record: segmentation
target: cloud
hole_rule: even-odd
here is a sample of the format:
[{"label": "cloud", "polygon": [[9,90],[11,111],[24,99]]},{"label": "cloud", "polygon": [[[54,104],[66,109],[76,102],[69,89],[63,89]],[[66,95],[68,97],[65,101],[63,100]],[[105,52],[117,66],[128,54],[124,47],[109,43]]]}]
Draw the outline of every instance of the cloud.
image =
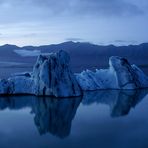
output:
[{"label": "cloud", "polygon": [[103,15],[108,16],[112,15],[116,16],[121,15],[134,15],[141,14],[143,13],[143,9],[142,11],[139,6],[138,6],[134,3],[135,2],[131,3],[127,0],[64,0],[60,1],[50,0],[26,0],[31,2],[30,3],[30,4],[41,7],[46,8],[50,11],[47,11],[54,14],[67,14],[86,15]]},{"label": "cloud", "polygon": [[35,37],[39,35],[36,33],[29,33],[27,34],[22,34],[21,37],[26,37],[24,38],[29,37]]},{"label": "cloud", "polygon": [[79,41],[83,41],[83,39],[81,38],[76,38],[72,37],[74,38],[67,38],[64,40],[69,41],[74,41],[78,42]]},{"label": "cloud", "polygon": [[140,38],[147,38],[147,33],[145,27],[148,23],[147,18],[148,4],[148,0],[58,0],[0,0],[0,32],[1,43],[13,43],[21,45],[28,44],[45,44],[64,41],[65,40],[79,41],[83,39],[83,41],[100,42],[108,41],[118,39],[124,39],[137,40]]},{"label": "cloud", "polygon": [[122,16],[136,16],[144,13],[144,11],[137,5],[134,2],[130,3],[129,1],[125,0],[63,0],[59,1],[51,0],[0,0],[0,14],[1,22],[7,23],[14,22],[20,22],[33,21],[35,20],[40,21],[44,21],[48,19],[51,20],[52,18],[59,17],[67,17],[72,18],[92,16],[95,17],[104,17],[117,16],[115,17]]},{"label": "cloud", "polygon": [[136,15],[143,14],[143,10],[141,10],[138,6],[133,3],[130,3],[124,0],[90,0],[84,0],[80,1],[75,5],[74,10],[80,14],[90,15],[103,16],[103,17],[110,16],[131,16]]},{"label": "cloud", "polygon": [[42,53],[41,52],[40,50],[33,50],[29,51],[31,50],[21,49],[23,50],[14,50],[14,52],[23,57],[29,57],[38,56]]},{"label": "cloud", "polygon": [[138,41],[134,40],[116,40],[112,43],[114,43],[118,45],[125,45],[134,44],[138,44]]}]

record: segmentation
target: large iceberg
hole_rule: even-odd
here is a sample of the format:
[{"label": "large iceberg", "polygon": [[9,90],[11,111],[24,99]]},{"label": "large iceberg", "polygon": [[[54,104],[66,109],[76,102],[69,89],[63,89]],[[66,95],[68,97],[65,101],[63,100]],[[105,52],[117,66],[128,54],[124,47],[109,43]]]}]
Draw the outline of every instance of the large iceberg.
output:
[{"label": "large iceberg", "polygon": [[33,70],[32,79],[33,77],[35,88],[35,94],[38,95],[46,95],[60,97],[81,96],[81,90],[78,84],[74,75],[71,70],[69,65],[70,59],[69,55],[65,52],[64,51],[60,51],[57,53],[53,53],[45,56],[41,55],[38,58]]},{"label": "large iceberg", "polygon": [[5,95],[14,94],[28,94],[48,96],[63,97],[79,96],[82,95],[81,89],[76,79],[74,74],[72,72],[69,65],[70,59],[69,55],[65,52],[64,51],[60,51],[57,53],[52,53],[48,55],[41,55],[39,56],[35,65],[32,73],[27,73],[17,74],[13,76],[6,80],[5,79],[1,80],[0,81],[0,94],[7,94]]},{"label": "large iceberg", "polygon": [[18,74],[14,75],[7,79],[0,80],[0,95],[26,94],[30,94],[40,96],[44,96],[67,97],[80,96],[84,93],[82,92],[88,90],[111,89],[131,89],[148,88],[148,77],[135,65],[130,65],[128,61],[124,58],[114,56],[109,59],[109,69],[104,69],[96,70],[95,72],[88,70],[82,72],[77,74],[72,73],[70,66],[70,58],[68,54],[64,51],[60,51],[56,53],[51,53],[47,55],[40,55],[37,60],[32,73],[26,73]]}]

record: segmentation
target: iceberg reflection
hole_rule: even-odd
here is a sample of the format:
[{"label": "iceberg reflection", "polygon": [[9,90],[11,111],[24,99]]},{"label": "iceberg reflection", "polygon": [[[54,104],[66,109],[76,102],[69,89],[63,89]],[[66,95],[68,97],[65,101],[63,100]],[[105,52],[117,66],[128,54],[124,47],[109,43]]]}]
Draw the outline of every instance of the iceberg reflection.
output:
[{"label": "iceberg reflection", "polygon": [[129,113],[130,109],[134,107],[148,94],[148,90],[146,89],[142,89],[140,90],[105,90],[90,92],[85,92],[83,98],[82,103],[85,105],[89,105],[93,103],[101,104],[105,104],[109,106],[110,107],[111,115],[112,117],[116,117],[126,115]]},{"label": "iceberg reflection", "polygon": [[92,92],[84,92],[83,97],[83,98],[79,97],[75,98],[58,98],[47,97],[25,96],[6,96],[0,97],[0,109],[1,111],[6,109],[13,110],[19,110],[25,108],[31,108],[31,112],[34,116],[34,123],[38,130],[41,135],[43,134],[50,133],[60,138],[64,138],[70,135],[72,121],[74,118],[77,110],[80,104],[85,105],[90,105],[94,103],[101,104],[105,104],[109,106],[110,108],[111,113],[111,117],[117,117],[126,115],[130,112],[131,108],[133,108],[147,95],[148,91],[148,90],[144,89],[145,90],[130,90],[126,91],[113,90],[101,90]]},{"label": "iceberg reflection", "polygon": [[81,101],[81,98],[71,98],[67,99],[43,98],[38,98],[40,99],[36,99],[36,103],[34,106],[34,112],[35,116],[34,121],[37,127],[40,134],[44,134],[48,132],[61,138],[67,137],[70,133],[71,127],[71,123],[76,113],[76,111]]},{"label": "iceberg reflection", "polygon": [[49,97],[45,97],[27,96],[11,96],[6,97],[0,97],[0,110],[4,110],[6,109],[13,110],[17,110],[25,108],[31,108],[31,113],[35,115],[34,120],[34,122],[38,130],[41,135],[49,132],[50,133],[53,135],[55,135],[61,138],[67,137],[70,133],[71,127],[71,123],[76,113],[78,107],[82,99],[81,97],[69,98],[63,98],[61,99]]}]

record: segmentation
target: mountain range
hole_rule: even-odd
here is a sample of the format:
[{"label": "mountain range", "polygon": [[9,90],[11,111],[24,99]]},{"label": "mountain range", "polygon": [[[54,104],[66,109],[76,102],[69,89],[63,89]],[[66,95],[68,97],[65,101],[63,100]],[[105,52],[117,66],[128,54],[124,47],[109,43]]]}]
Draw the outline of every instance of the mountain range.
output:
[{"label": "mountain range", "polygon": [[63,42],[65,43],[47,45],[39,46],[29,46],[19,47],[15,45],[11,45],[7,44],[2,46],[0,46],[0,68],[9,67],[13,67],[20,68],[22,67],[27,70],[32,68],[35,62],[38,55],[44,53],[57,52],[55,51],[63,50],[67,51],[70,55],[71,59],[71,66],[73,71],[75,72],[79,72],[85,69],[90,69],[92,70],[97,68],[99,69],[108,67],[108,58],[111,56],[119,56],[127,58],[130,62],[130,63],[138,65],[141,68],[147,73],[148,59],[148,43],[143,43],[139,45],[120,46],[108,45],[105,46],[92,44],[91,43],[75,42],[70,41],[68,42]]}]

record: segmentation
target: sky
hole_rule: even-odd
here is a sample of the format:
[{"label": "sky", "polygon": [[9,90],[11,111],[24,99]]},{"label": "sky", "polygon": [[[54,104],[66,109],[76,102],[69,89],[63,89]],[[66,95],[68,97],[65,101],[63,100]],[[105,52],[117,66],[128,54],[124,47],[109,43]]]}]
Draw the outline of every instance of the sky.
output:
[{"label": "sky", "polygon": [[106,45],[109,44],[121,45],[134,44],[139,44],[144,42],[148,42],[148,0],[0,0],[0,45],[7,44],[14,44],[19,46],[32,45],[41,45],[54,44],[67,41],[71,41],[90,42],[96,44]]}]

